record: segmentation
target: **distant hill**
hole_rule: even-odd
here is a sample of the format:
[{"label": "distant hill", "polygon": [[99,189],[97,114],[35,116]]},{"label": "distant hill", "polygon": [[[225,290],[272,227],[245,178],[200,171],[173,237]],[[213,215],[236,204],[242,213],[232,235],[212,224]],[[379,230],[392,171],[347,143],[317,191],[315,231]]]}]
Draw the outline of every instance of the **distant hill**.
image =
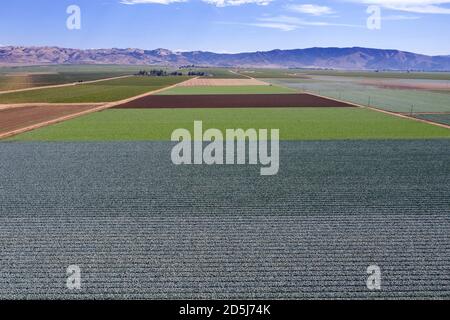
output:
[{"label": "distant hill", "polygon": [[317,48],[286,50],[276,50],[261,52],[251,52],[232,54],[224,54],[200,51],[186,52],[175,52],[165,49],[148,50],[136,49],[94,49],[84,50],[53,47],[29,47],[8,46],[0,48],[0,65],[70,64],[92,64],[171,65],[175,66],[186,65],[232,67],[262,67],[340,69],[355,70],[395,70],[450,71],[450,56],[430,56],[395,50],[387,50],[356,47],[348,48]]}]

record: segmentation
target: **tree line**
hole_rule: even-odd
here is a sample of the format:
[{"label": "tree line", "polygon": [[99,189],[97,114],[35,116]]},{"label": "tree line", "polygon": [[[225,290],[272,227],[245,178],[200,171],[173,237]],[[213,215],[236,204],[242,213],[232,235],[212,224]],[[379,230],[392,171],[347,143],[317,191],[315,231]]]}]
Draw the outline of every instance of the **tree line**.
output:
[{"label": "tree line", "polygon": [[[183,73],[179,71],[173,71],[169,72],[161,69],[153,69],[148,71],[144,70],[141,70],[135,75],[140,76],[155,76],[159,77],[168,76],[183,76]],[[190,71],[186,74],[189,76],[207,76],[209,75],[205,72],[201,71]]]}]

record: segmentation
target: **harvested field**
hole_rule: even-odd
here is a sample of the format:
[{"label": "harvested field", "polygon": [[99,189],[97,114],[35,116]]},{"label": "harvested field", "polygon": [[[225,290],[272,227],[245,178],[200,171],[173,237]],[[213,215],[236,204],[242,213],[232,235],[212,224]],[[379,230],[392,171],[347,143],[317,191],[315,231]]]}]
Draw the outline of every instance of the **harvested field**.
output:
[{"label": "harvested field", "polygon": [[[259,166],[174,166],[170,160],[171,143],[156,142],[68,143],[0,143],[0,204],[0,266],[0,299],[40,299],[47,298],[70,299],[140,299],[213,299],[388,298],[448,299],[450,295],[450,219],[450,172],[448,168],[450,140],[426,141],[352,141],[286,142],[280,143],[280,172],[276,177],[259,176]],[[382,269],[382,291],[368,291],[366,285],[366,268],[374,263]],[[66,267],[73,264],[79,265],[82,272],[82,289],[76,292],[66,289]]]},{"label": "harvested field", "polygon": [[384,79],[369,80],[365,80],[358,82],[363,85],[370,85],[381,88],[390,89],[398,89],[421,90],[439,91],[441,90],[446,91],[450,91],[450,81],[440,81],[436,80],[432,81],[397,80],[398,79],[392,80],[393,79],[388,80]]},{"label": "harvested field", "polygon": [[271,84],[255,79],[215,79],[195,78],[182,83],[177,86],[181,87],[204,86],[257,86],[261,85],[262,86],[267,86]]},{"label": "harvested field", "polygon": [[44,105],[21,106],[17,107],[0,109],[0,135],[11,131],[23,128],[59,118],[65,116],[92,109],[99,105],[88,105],[84,104],[63,106],[59,105],[55,106],[42,104]]},{"label": "harvested field", "polygon": [[241,94],[237,95],[227,94],[225,95],[175,95],[171,96],[167,95],[152,95],[120,105],[114,108],[207,108],[262,108],[285,107],[355,107],[352,105],[308,94],[266,94],[262,95],[256,94]]}]

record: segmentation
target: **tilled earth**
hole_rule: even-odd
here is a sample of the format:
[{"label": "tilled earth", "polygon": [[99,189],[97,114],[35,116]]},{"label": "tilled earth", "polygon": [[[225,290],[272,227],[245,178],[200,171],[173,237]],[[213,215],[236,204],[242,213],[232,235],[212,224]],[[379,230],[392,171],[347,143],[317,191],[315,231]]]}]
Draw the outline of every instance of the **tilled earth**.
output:
[{"label": "tilled earth", "polygon": [[[280,173],[275,176],[259,176],[260,165],[218,166],[174,166],[170,159],[171,142],[51,143],[0,143],[0,298],[174,298],[186,299],[209,298],[450,298],[450,140],[415,141],[353,141],[281,142]],[[78,292],[66,289],[66,267],[74,264],[81,268],[82,288]],[[378,265],[382,271],[381,291],[369,291],[366,286],[368,265]]]},{"label": "tilled earth", "polygon": [[342,102],[309,94],[295,93],[297,94],[218,94],[196,95],[150,95],[119,105],[113,108],[262,108],[285,107],[356,107],[353,105]]},{"label": "tilled earth", "polygon": [[15,130],[38,124],[44,122],[60,118],[61,117],[92,109],[99,105],[86,105],[82,104],[78,105],[69,105],[65,106],[59,105],[48,105],[44,104],[42,105],[34,105],[4,109],[0,109],[0,134],[6,133]]}]

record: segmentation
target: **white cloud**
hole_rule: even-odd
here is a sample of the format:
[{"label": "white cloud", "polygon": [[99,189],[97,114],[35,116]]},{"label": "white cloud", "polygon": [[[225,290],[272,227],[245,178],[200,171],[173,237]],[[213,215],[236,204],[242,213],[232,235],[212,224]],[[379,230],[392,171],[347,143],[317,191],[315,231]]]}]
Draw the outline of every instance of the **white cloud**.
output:
[{"label": "white cloud", "polygon": [[279,16],[265,17],[259,18],[257,22],[247,23],[241,23],[245,25],[266,28],[270,28],[279,30],[284,31],[291,31],[302,28],[307,27],[344,27],[359,28],[363,28],[366,26],[360,25],[345,24],[337,23],[333,23],[321,21],[310,21],[302,19],[297,17],[287,16],[281,15],[283,16]]},{"label": "white cloud", "polygon": [[450,14],[450,7],[442,6],[446,4],[450,4],[450,0],[346,0],[348,1],[366,4],[369,5],[378,5],[384,8],[394,10],[416,13],[431,14]]},{"label": "white cloud", "polygon": [[291,31],[295,30],[299,28],[299,26],[288,24],[283,23],[263,22],[259,22],[255,23],[247,23],[246,25],[265,28],[277,29],[283,31]]},{"label": "white cloud", "polygon": [[387,16],[381,16],[382,20],[388,20],[392,21],[403,20],[416,20],[421,18],[417,16],[413,16],[397,15],[389,15]]},{"label": "white cloud", "polygon": [[120,3],[129,5],[142,4],[158,4],[167,5],[173,3],[187,2],[187,0],[121,0]]},{"label": "white cloud", "polygon": [[326,15],[333,14],[334,12],[330,7],[311,4],[290,4],[292,5],[288,5],[285,7],[291,11],[292,11],[300,13],[304,13],[316,16]]},{"label": "white cloud", "polygon": [[273,1],[274,0],[202,0],[203,2],[214,5],[218,7],[233,6],[238,6],[246,4],[267,5]]}]

